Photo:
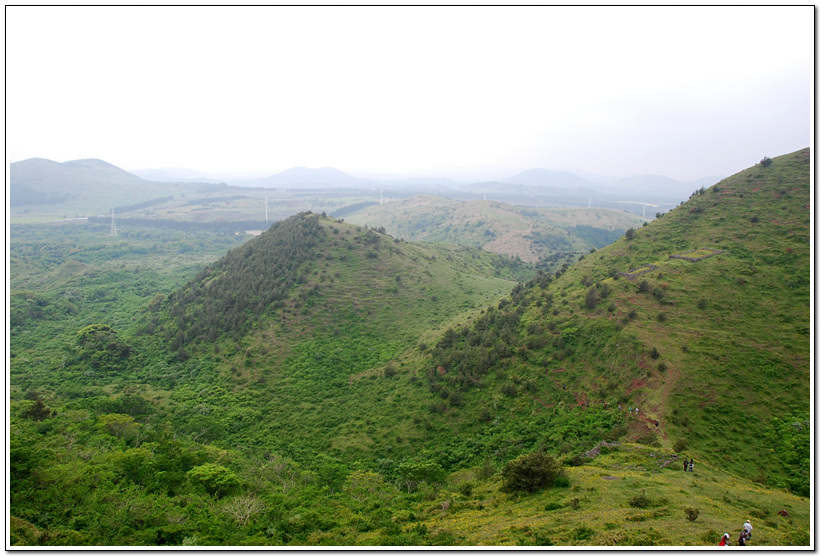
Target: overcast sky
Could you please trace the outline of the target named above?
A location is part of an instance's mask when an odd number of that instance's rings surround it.
[[[680,180],[732,174],[761,160],[809,146],[813,139],[814,7],[438,7],[6,7],[6,162],[38,157],[59,161],[96,157],[128,170],[168,167],[192,168],[208,173],[273,173],[297,166],[337,168],[355,175],[394,173],[453,175],[457,170],[502,177],[507,170],[573,168],[603,175],[663,174]]]

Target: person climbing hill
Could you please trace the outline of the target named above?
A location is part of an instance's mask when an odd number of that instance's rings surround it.
[[[751,539],[752,535],[752,530],[753,528],[750,522],[750,520],[746,520],[742,527],[743,531],[745,534],[745,540],[747,541]]]
[[[745,546],[746,544],[746,534],[745,530],[741,531],[739,536],[738,543],[739,546]]]
[[[719,544],[719,546],[730,546],[730,538],[729,533],[724,533]]]

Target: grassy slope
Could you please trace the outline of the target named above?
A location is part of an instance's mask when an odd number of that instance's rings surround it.
[[[605,209],[557,209],[535,208],[519,209],[503,203],[483,201],[458,201],[430,195],[421,195],[407,199],[365,208],[346,218],[349,222],[373,227],[382,226],[392,235],[411,241],[441,241],[471,246],[533,262],[566,251],[584,253],[594,246],[573,232],[572,227],[579,224],[622,233],[628,228],[637,226],[643,219],[628,213]]]
[[[580,305],[587,289],[576,282],[586,275],[609,284],[614,294],[594,311],[584,311],[583,318],[615,320],[624,324],[620,334],[635,338],[647,353],[657,348],[660,358],[642,357],[633,363],[642,370],[629,397],[652,418],[661,420],[664,440],[684,438],[700,456],[752,477],[772,468],[748,437],[760,437],[773,416],[808,412],[809,360],[809,164],[808,150],[779,157],[767,168],[758,165],[720,182],[653,224],[638,231],[632,241],[624,239],[581,262],[555,285]],[[623,272],[650,263],[658,268],[633,279],[606,279],[610,268]],[[695,262],[668,257],[702,247],[720,250],[720,254]],[[638,294],[635,286],[645,279],[652,289],[664,295]],[[636,310],[638,318],[628,319],[629,310]],[[613,314],[606,311],[610,302],[616,306]]]
[[[672,459],[672,451],[633,444],[622,444],[608,453],[597,456],[584,466],[568,468],[569,487],[551,489],[530,495],[510,496],[498,492],[498,483],[476,480],[478,469],[451,475],[450,491],[441,491],[436,499],[426,504],[423,524],[432,532],[447,532],[459,538],[459,544],[478,546],[524,545],[589,546],[716,546],[723,532],[729,532],[734,546],[742,523],[749,518],[754,526],[752,546],[809,546],[810,500],[779,490],[768,489],[728,473],[720,467],[696,460],[694,473],[683,473],[679,460]],[[649,507],[635,507],[629,502],[643,493],[649,501]],[[698,517],[693,521],[687,519],[686,508],[698,509]],[[475,484],[469,496],[463,496],[461,484]]]

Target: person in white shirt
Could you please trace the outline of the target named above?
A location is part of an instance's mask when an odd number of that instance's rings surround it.
[[[746,541],[750,540],[752,536],[752,531],[753,527],[750,522],[750,520],[746,520],[742,527],[746,537]]]

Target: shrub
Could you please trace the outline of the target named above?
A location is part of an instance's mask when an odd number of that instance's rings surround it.
[[[387,364],[384,370],[384,374],[385,378],[389,378],[395,376],[397,373],[397,364],[393,361],[391,361],[391,362]]]
[[[564,488],[569,487],[569,480],[565,475],[564,477],[563,475],[556,478],[553,484],[554,487]]]
[[[681,438],[681,439],[676,440],[674,444],[673,445],[673,450],[676,452],[682,452],[686,450],[687,448],[687,444],[686,440]]]
[[[468,498],[472,496],[473,492],[473,488],[474,486],[472,482],[467,481],[463,483],[459,486],[459,492],[464,496]]]
[[[591,538],[594,533],[594,530],[585,526],[581,526],[573,530],[571,536],[575,540],[587,540]]]
[[[587,292],[585,300],[585,304],[588,309],[593,309],[597,304],[600,300],[599,292],[596,287],[591,287]]]
[[[651,432],[649,432],[636,439],[637,443],[645,445],[650,446],[660,447],[661,445],[656,434]]]
[[[553,511],[559,509],[563,507],[560,503],[556,502],[550,502],[545,505],[544,510],[545,511]]]
[[[531,492],[552,486],[563,473],[563,466],[551,456],[543,452],[536,452],[524,455],[514,460],[507,462],[502,470],[502,484],[501,491],[506,492]]]
[[[768,156],[764,156],[764,157],[760,162],[760,164],[764,167],[768,167],[770,164],[771,166],[772,161]]]
[[[582,466],[586,463],[586,459],[587,459],[584,455],[579,453],[569,458],[564,460],[564,463],[569,466],[576,467]]]
[[[553,542],[546,532],[534,532],[534,546],[553,546]]]
[[[233,471],[217,464],[210,463],[206,463],[202,465],[193,467],[187,474],[190,481],[203,487],[209,494],[221,497],[229,493],[240,486],[240,479]]]
[[[688,520],[692,522],[696,520],[698,518],[699,514],[699,510],[695,508],[691,507],[687,507],[684,511],[686,515]]]
[[[629,500],[629,506],[637,508],[645,508],[651,506],[652,503],[650,498],[646,496],[646,490],[643,488],[641,494],[635,496]]]

